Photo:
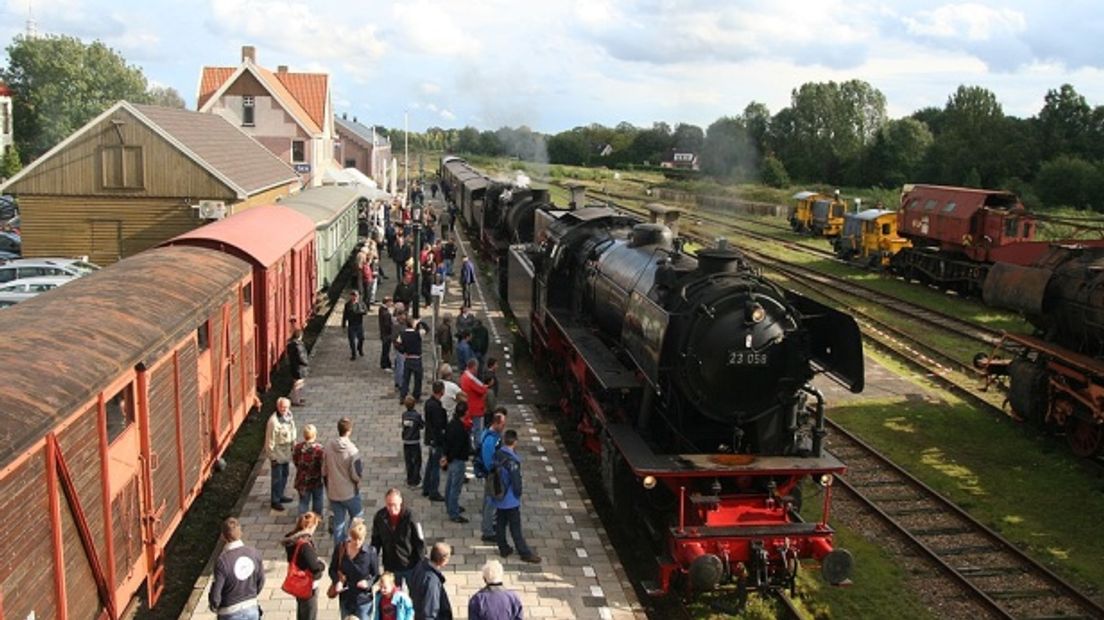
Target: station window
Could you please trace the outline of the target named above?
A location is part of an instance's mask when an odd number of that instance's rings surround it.
[[[133,400],[130,396],[132,388],[128,385],[105,402],[106,424],[109,444],[125,431],[134,421],[134,413]]]
[[[252,305],[252,282],[245,284],[242,290],[243,304],[244,306],[248,307]]]
[[[305,142],[302,140],[292,140],[292,163],[301,163],[305,162]]]
[[[924,210],[929,212],[935,210],[937,204],[936,200],[932,199],[927,201],[924,206]]]
[[[196,335],[198,351],[201,353],[208,350],[210,345],[209,340],[209,321],[205,321],[196,329]]]
[[[254,96],[247,95],[242,98],[242,126],[252,127],[255,123],[255,100]]]
[[[954,201],[949,201],[943,209],[943,213],[952,213],[955,209],[957,205]]]

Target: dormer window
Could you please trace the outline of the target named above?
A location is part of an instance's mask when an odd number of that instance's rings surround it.
[[[255,111],[255,97],[247,95],[242,97],[242,126],[250,127],[254,127]]]

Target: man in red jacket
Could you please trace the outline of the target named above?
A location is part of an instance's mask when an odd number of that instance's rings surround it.
[[[468,396],[468,416],[465,421],[470,431],[473,450],[478,449],[478,440],[483,428],[483,420],[486,404],[486,395],[491,384],[484,384],[478,377],[479,361],[473,358],[468,360],[465,370],[461,377],[460,388]]]

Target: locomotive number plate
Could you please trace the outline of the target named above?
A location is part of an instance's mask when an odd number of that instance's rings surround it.
[[[740,350],[736,351],[728,351],[727,365],[732,366],[764,366],[768,365],[768,354],[764,353],[745,350]]]

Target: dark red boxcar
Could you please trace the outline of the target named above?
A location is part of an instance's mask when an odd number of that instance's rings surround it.
[[[291,320],[295,319],[302,328],[313,313],[314,292],[317,288],[315,225],[309,218],[289,208],[280,206],[262,206],[243,211],[170,240],[164,245],[189,245],[206,247],[237,256],[253,265],[256,288],[253,293],[258,334],[256,340],[257,355],[255,368],[258,388],[265,391],[271,384],[271,372],[283,355],[291,333]]]
[[[0,616],[11,618],[93,618],[117,616],[148,577],[150,599],[154,602],[164,587],[163,548],[257,398],[251,370],[254,333],[250,266],[235,257],[198,248],[152,249],[0,312],[0,442]]]

